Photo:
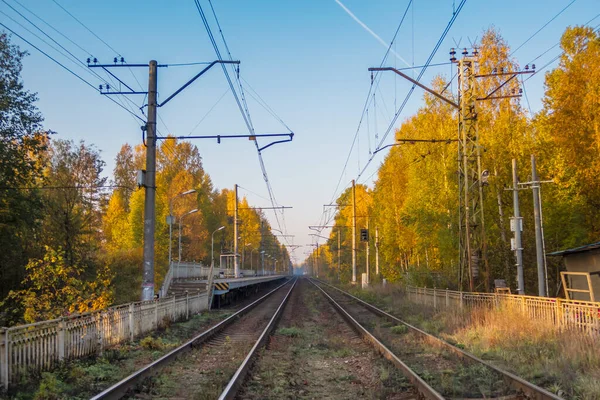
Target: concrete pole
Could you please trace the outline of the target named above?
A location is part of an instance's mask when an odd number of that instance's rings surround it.
[[[376,227],[375,234],[375,248],[376,252],[375,256],[376,256],[375,260],[376,264],[376,275],[378,276],[380,272],[379,271],[379,244],[378,231],[378,227]]]
[[[234,211],[234,277],[237,278],[239,277],[239,269],[238,246],[238,186],[236,183],[234,186],[235,197],[234,202],[235,200]]]
[[[156,129],[157,107],[157,62],[152,59],[149,63],[148,106],[148,117],[146,127],[146,169],[144,182],[145,186],[144,227],[143,270],[141,301],[153,300],[154,295],[154,250],[155,228],[155,206],[156,184]]]
[[[356,284],[356,276],[357,272],[356,263],[356,199],[355,180],[352,180],[352,239],[352,284]]]
[[[544,246],[542,240],[541,210],[540,197],[540,183],[537,175],[535,155],[531,155],[532,177],[532,185],[534,209],[535,228],[536,248],[536,254],[538,274],[538,290],[539,296],[545,297],[547,296],[546,289],[546,277],[544,261]]]
[[[341,233],[339,229],[338,232],[338,278],[341,271]]]
[[[316,273],[317,275],[317,279],[319,276],[319,242],[317,242],[317,253],[315,259],[315,264],[317,269]]]
[[[517,163],[515,158],[512,161],[513,185],[513,197],[515,236],[515,243],[516,251],[515,249],[517,271],[518,287],[518,294],[525,295],[524,281],[522,245],[521,230],[521,223],[522,219],[520,216],[519,204]]]
[[[182,253],[181,238],[182,234],[181,232],[181,228],[182,224],[183,216],[179,218],[178,233],[178,270],[181,260]]]
[[[367,229],[368,235],[367,233],[366,250],[366,275],[367,285],[370,284],[370,265],[369,261],[370,255],[370,251],[369,247],[370,242],[369,231],[369,217],[367,217]]]

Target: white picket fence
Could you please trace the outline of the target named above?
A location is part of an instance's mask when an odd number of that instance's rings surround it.
[[[497,308],[505,306],[519,307],[530,320],[543,320],[549,322],[560,329],[571,329],[580,330],[592,334],[600,334],[600,302],[594,302],[542,297],[505,294],[464,292],[431,288],[422,288],[407,286],[406,291],[409,301],[430,306],[436,309],[448,308],[461,309],[479,307]]]
[[[102,353],[108,347],[134,339],[174,321],[188,319],[190,315],[198,313],[208,308],[208,296],[206,292],[195,292],[197,293],[162,298],[155,300],[125,304],[98,311],[75,315],[52,320],[6,328],[0,328],[0,384],[5,391],[10,385],[16,383],[33,371],[48,371],[64,360],[74,359]]]

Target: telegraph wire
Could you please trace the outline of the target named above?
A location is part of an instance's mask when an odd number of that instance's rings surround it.
[[[53,2],[76,21],[89,32],[100,41],[116,54],[121,57],[121,54],[95,33],[76,17],[65,8],[56,0],[52,0]]]
[[[54,58],[26,39],[4,24],[5,23],[0,22],[0,25],[25,42],[67,71],[99,93],[99,89],[86,80],[69,68]],[[126,108],[121,104],[109,97],[107,98],[113,102],[133,116],[143,122],[145,122],[142,118],[137,115]]]
[[[233,86],[233,83],[226,67],[221,65],[226,78],[239,109],[246,124],[250,134],[254,134],[254,128],[245,99],[243,95],[243,88],[239,79],[239,67],[236,72],[237,81],[242,95],[242,101]],[[220,51],[213,34],[210,25],[199,0],[195,0],[195,4],[197,8],[215,52],[220,60],[222,59]],[[257,141],[254,141],[256,146],[261,169],[269,194],[273,207],[277,203],[270,183],[262,155]],[[215,12],[212,2],[209,2],[218,27],[225,45],[227,51],[231,60],[231,55]],[[275,219],[281,231],[282,229],[277,210],[274,210]],[[282,216],[285,226],[285,218],[282,211]],[[288,239],[284,238],[285,241],[289,243]]]
[[[355,146],[366,111],[370,104],[372,91],[373,91],[373,80],[372,80],[359,121],[353,140],[337,184],[330,202],[334,200],[346,171],[350,159]],[[382,60],[380,67],[385,63],[393,45],[395,42],[400,29],[404,21],[413,0],[410,0],[399,23],[397,28],[385,54]],[[380,73],[375,73],[375,80],[377,81],[376,86],[378,86],[380,81]]]
[[[540,28],[534,33],[530,36],[520,45],[509,54],[509,56],[511,56],[515,53],[527,43],[532,39],[553,21],[565,11],[574,3],[578,0],[573,0],[568,4],[548,21]]]
[[[422,69],[415,80],[420,81],[431,61],[437,52],[442,43],[466,2],[466,0],[461,0],[455,12],[444,30]],[[396,112],[392,120],[377,147],[376,151],[380,149],[394,127],[397,120],[410,98],[416,87],[414,83],[399,108]],[[357,182],[370,164],[376,155],[374,153],[369,159],[367,163],[359,174],[356,179]]]
[[[42,18],[40,17],[32,11],[17,0],[12,0],[16,3],[31,14],[42,22],[60,35],[66,39],[81,50],[82,51],[90,56],[94,56],[77,43],[54,27]]]
[[[466,2],[466,0],[461,0],[458,6],[444,30],[417,78],[417,81],[420,80],[442,43]],[[375,150],[379,150],[394,126],[397,119],[407,103],[415,88],[414,83],[387,129],[382,139]],[[360,126],[360,122],[357,131],[343,170],[330,203],[335,199],[339,186],[344,175],[345,170],[353,149]],[[368,167],[374,158],[375,154],[373,154],[369,159],[367,163],[363,168],[356,179],[357,181]],[[381,67],[385,61],[389,52],[388,50],[380,66]],[[366,108],[369,100],[370,92],[364,107]],[[390,44],[390,49],[393,44],[394,40]],[[322,214],[321,223],[323,220],[324,214]],[[348,186],[347,184],[343,190],[345,190]],[[372,89],[373,82],[372,81],[371,88]],[[328,220],[331,221],[331,216]],[[323,224],[320,225],[327,225],[327,223]],[[363,109],[363,116],[365,111]]]
[[[208,116],[216,107],[230,90],[228,87],[225,91],[213,105],[204,115],[199,121],[190,131],[188,135],[189,136],[193,135],[192,134],[199,126]]]

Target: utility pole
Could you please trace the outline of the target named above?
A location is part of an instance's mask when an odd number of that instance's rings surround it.
[[[525,293],[524,281],[522,237],[521,239],[522,231],[522,217],[520,216],[519,201],[519,196],[517,164],[516,159],[512,159],[513,191],[513,200],[514,216],[511,222],[511,230],[513,230],[515,235],[514,240],[514,246],[512,246],[516,256],[517,275],[518,285],[518,294],[524,295]]]
[[[484,274],[486,289],[490,286],[490,274],[487,256],[487,249],[483,208],[483,187],[486,183],[487,177],[487,171],[482,171],[481,156],[481,149],[477,127],[477,117],[476,102],[490,100],[520,97],[522,92],[516,93],[514,88],[509,93],[499,91],[520,74],[535,73],[535,65],[532,65],[532,71],[527,64],[524,71],[506,71],[502,69],[497,73],[495,69],[491,74],[476,74],[476,65],[478,61],[478,51],[475,47],[470,55],[466,47],[462,52],[463,57],[459,60],[455,57],[456,53],[454,47],[450,52],[450,62],[458,64],[458,89],[459,99],[458,103],[427,87],[411,77],[392,67],[369,68],[369,71],[392,71],[457,109],[459,117],[458,148],[459,206],[459,287],[463,288],[463,276],[467,274],[469,282],[469,288],[472,292],[475,287],[475,279],[479,274],[480,260],[483,260]],[[483,78],[509,76],[506,80],[488,94],[478,98],[475,91],[476,79]]]
[[[240,61],[226,60],[216,60],[211,62],[162,102],[158,104],[157,93],[157,67],[168,67],[167,63],[159,66],[156,61],[152,60],[147,64],[127,64],[122,56],[119,61],[116,56],[111,64],[102,64],[95,58],[87,58],[87,68],[101,68],[119,82],[119,89],[111,91],[110,84],[100,85],[100,95],[148,95],[148,115],[146,123],[141,129],[145,131],[146,147],[146,169],[143,173],[143,179],[142,183],[145,188],[144,234],[142,294],[142,300],[151,300],[154,296],[154,255],[155,221],[156,167],[156,139],[166,140],[179,139],[185,140],[194,139],[216,139],[219,144],[224,139],[233,139],[246,138],[253,140],[260,138],[273,138],[286,137],[288,140],[276,140],[257,149],[261,151],[273,145],[292,141],[294,135],[293,132],[281,134],[261,134],[251,133],[244,135],[237,134],[227,135],[177,136],[158,137],[156,129],[157,108],[164,106],[217,64],[240,64]],[[134,90],[122,80],[108,70],[114,68],[142,68],[149,67],[149,79],[148,92],[139,92]]]
[[[235,203],[234,208],[234,277],[239,279],[239,266],[238,243],[238,186],[236,183],[234,186],[234,194],[235,198],[234,199]]]
[[[535,156],[531,154],[532,180],[533,201],[534,209],[535,228],[536,248],[536,254],[538,274],[538,291],[540,297],[547,297],[546,286],[546,275],[544,257],[544,249],[542,231],[541,213],[540,192],[540,182],[537,173]]]
[[[145,191],[144,224],[144,239],[143,256],[144,260],[143,267],[142,294],[141,301],[153,300],[155,288],[154,281],[154,250],[155,228],[155,207],[156,185],[156,129],[157,107],[157,62],[152,59],[149,63],[148,106],[148,117],[146,127],[146,169],[144,181]]]
[[[375,248],[376,252],[375,256],[376,256],[375,260],[376,264],[376,276],[380,275],[379,274],[379,242],[378,231],[378,227],[376,227],[375,232]]]
[[[365,242],[366,248],[366,271],[367,285],[371,284],[370,283],[370,266],[369,261],[370,255],[369,248],[370,240],[369,233],[367,235],[367,241]],[[367,232],[369,232],[369,217],[367,215]]]
[[[338,279],[339,281],[339,276],[341,272],[341,233],[339,229],[338,231],[338,271]]]
[[[319,278],[319,244],[317,241],[316,248],[316,255],[315,259],[316,269],[316,277]]]
[[[352,239],[352,284],[356,284],[356,276],[357,272],[356,263],[356,195],[355,180],[352,180]]]

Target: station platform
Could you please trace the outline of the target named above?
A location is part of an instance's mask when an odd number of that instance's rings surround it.
[[[220,295],[228,293],[231,290],[253,285],[269,282],[285,278],[289,275],[269,275],[267,276],[246,277],[240,278],[221,278],[213,280],[214,286],[214,295]],[[203,280],[205,285],[208,283],[207,280]]]
[[[216,295],[222,295],[227,293],[232,290],[273,281],[284,278],[289,275],[267,275],[263,276],[257,276],[237,278],[230,277],[222,278],[217,278],[213,280],[214,289],[213,294]],[[170,285],[168,295],[181,295],[188,291],[190,293],[199,291],[203,292],[207,290],[208,280],[205,278],[192,278],[174,279]]]

